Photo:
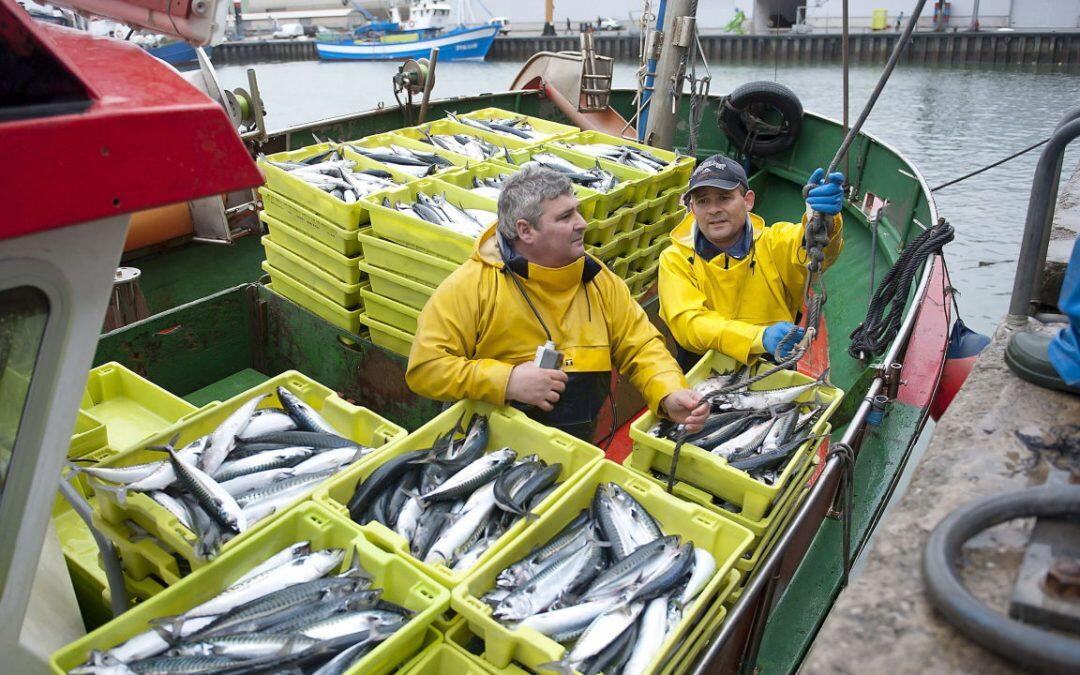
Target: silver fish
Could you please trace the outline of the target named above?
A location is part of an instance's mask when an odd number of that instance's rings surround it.
[[[210,445],[203,454],[199,462],[199,468],[208,474],[213,475],[223,463],[234,446],[237,433],[248,424],[249,419],[266,394],[255,397],[243,404],[227,417],[214,431],[211,435]]]

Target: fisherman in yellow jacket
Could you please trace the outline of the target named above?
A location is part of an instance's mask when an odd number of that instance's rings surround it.
[[[659,283],[660,314],[678,344],[678,361],[688,371],[710,348],[746,364],[765,354],[780,360],[802,337],[804,329],[794,324],[802,306],[806,272],[803,244],[806,215],[800,223],[778,222],[767,228],[762,218],[751,211],[755,203],[755,193],[749,189],[745,171],[739,163],[718,154],[702,162],[691,176],[687,193],[689,213],[671,234],[672,244],[660,254]],[[809,180],[808,207],[831,217],[824,263],[828,267],[837,257],[843,247],[841,210],[843,203],[843,175],[835,172],[823,181],[824,172],[818,168]],[[793,332],[792,341],[783,339]]]
[[[707,408],[695,411],[701,396],[687,388],[686,379],[658,333],[621,279],[584,251],[585,224],[568,178],[552,170],[528,165],[504,183],[498,202],[498,224],[482,234],[470,259],[443,281],[421,312],[406,375],[407,384],[418,394],[437,400],[477,399],[498,405],[512,403],[537,420],[589,441],[594,437],[597,414],[609,392],[612,367],[628,377],[645,398],[650,409],[696,430],[707,417]]]

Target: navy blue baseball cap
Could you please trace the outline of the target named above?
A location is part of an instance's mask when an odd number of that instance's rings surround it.
[[[695,188],[709,186],[729,190],[742,186],[745,191],[749,189],[746,173],[739,163],[723,155],[716,154],[703,161],[696,167],[689,180],[687,194],[691,193]]]

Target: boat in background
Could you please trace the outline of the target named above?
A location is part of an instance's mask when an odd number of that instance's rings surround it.
[[[178,41],[146,49],[151,55],[174,66],[192,64],[197,64],[197,55],[196,48],[184,41]],[[207,46],[203,48],[209,58],[212,52],[212,46]]]
[[[440,61],[484,59],[498,31],[500,26],[482,26],[471,28],[461,27],[446,33],[431,35],[423,31],[414,31],[383,36],[379,41],[316,41],[316,47],[319,58],[327,60],[394,60],[428,58],[433,48],[440,48]]]

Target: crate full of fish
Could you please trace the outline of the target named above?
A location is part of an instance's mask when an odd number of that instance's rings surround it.
[[[650,146],[597,131],[583,131],[578,134],[561,139],[553,143],[578,153],[593,157],[601,158],[636,168],[656,177],[659,190],[663,191],[673,187],[686,187],[696,162],[694,157]]]
[[[458,155],[466,156],[474,163],[490,160],[505,160],[508,152],[534,146],[543,141],[527,140],[512,134],[505,134],[473,120],[464,120],[454,115],[447,118],[431,121],[418,126],[399,129],[397,134]]]
[[[596,199],[593,215],[595,219],[605,219],[618,209],[628,204],[634,205],[656,196],[655,185],[649,183],[649,174],[627,166],[577,153],[553,144],[549,144],[534,148],[510,152],[514,165],[521,166],[531,162],[565,175],[572,183],[586,187],[599,194]]]
[[[439,175],[439,180],[449,183],[497,201],[503,182],[519,169],[519,167],[501,162],[487,162],[449,174]],[[595,213],[595,202],[599,194],[582,185],[574,184],[574,193],[578,200],[578,210],[587,221],[593,220]]]
[[[598,448],[531,420],[520,410],[461,400],[371,462],[367,462],[335,478],[316,493],[315,499],[352,518],[374,541],[401,554],[449,588],[459,583],[473,567],[492,557],[532,519],[546,512],[604,454]]]
[[[382,675],[409,661],[421,648],[432,620],[447,607],[449,593],[409,564],[375,546],[349,524],[315,504],[308,502],[176,585],[56,652],[51,659],[52,673],[80,673],[279,672],[299,669],[306,673],[328,663],[329,672]]]
[[[264,186],[258,190],[265,214],[303,234],[344,256],[356,256],[360,251],[360,246],[357,240],[358,229],[348,229],[330,221],[306,207]]]
[[[366,207],[363,197],[397,187],[407,181],[407,175],[382,166],[376,162],[361,156],[348,156],[340,147],[326,143],[259,158],[258,163],[269,189],[320,215],[331,223],[347,230],[355,230],[368,222]]]
[[[361,330],[359,318],[362,313],[362,303],[353,309],[346,308],[307,286],[301,281],[263,261],[261,268],[269,276],[271,281],[265,285],[270,291],[316,315],[333,325],[354,334],[359,334]],[[366,287],[363,282],[358,289],[362,291]]]
[[[497,201],[462,188],[433,179],[424,179],[375,198],[369,203],[374,233],[379,236],[451,261],[461,263],[468,259],[472,252],[477,238],[489,227],[497,223]]]
[[[259,212],[259,218],[267,229],[269,240],[308,262],[312,266],[330,275],[339,281],[348,284],[357,283],[362,279],[357,263],[361,256],[359,251],[353,256],[344,255],[282,221],[267,212]]]
[[[497,108],[490,107],[459,115],[459,121],[465,124],[477,123],[503,135],[509,135],[534,143],[542,143],[579,133],[580,129],[574,126]]]
[[[92,478],[95,492],[95,521],[118,529],[130,521],[147,534],[141,543],[153,542],[165,555],[156,573],[170,585],[188,570],[206,566],[219,552],[245,540],[245,535],[262,528],[328,478],[352,464],[376,456],[388,443],[405,436],[405,430],[364,408],[349,404],[325,387],[295,371],[288,371],[223,403],[202,410],[181,423],[147,440],[145,446],[118,455],[92,468],[79,469]]]
[[[454,172],[477,163],[476,159],[403,134],[407,130],[399,130],[371,135],[341,144],[346,157],[351,157],[355,154],[377,163],[389,171],[407,175],[409,181]]]
[[[703,430],[685,438],[675,476],[727,502],[732,509],[750,521],[762,518],[795,475],[796,470],[826,431],[828,419],[841,402],[843,391],[828,384],[824,377],[815,380],[794,371],[783,370],[746,386],[735,386],[769,365],[760,363],[752,369],[745,368],[729,357],[710,350],[687,375],[696,390],[712,398],[711,412]],[[628,463],[636,470],[670,472],[677,431],[673,425],[648,412],[633,423],[630,432],[635,448]],[[717,392],[729,388],[729,393]]]
[[[753,540],[750,531],[703,508],[668,494],[656,483],[606,459],[594,465],[555,504],[453,590],[452,607],[466,618],[472,631],[485,640],[485,657],[499,668],[515,661],[532,670],[647,673],[658,671],[718,597],[736,560]]]
[[[656,671],[658,675],[670,675],[688,672],[705,646],[711,642],[717,631],[726,619],[729,605],[728,600],[737,589],[744,578],[737,570],[729,572],[715,601],[702,613],[702,618],[676,648],[669,659]]]

